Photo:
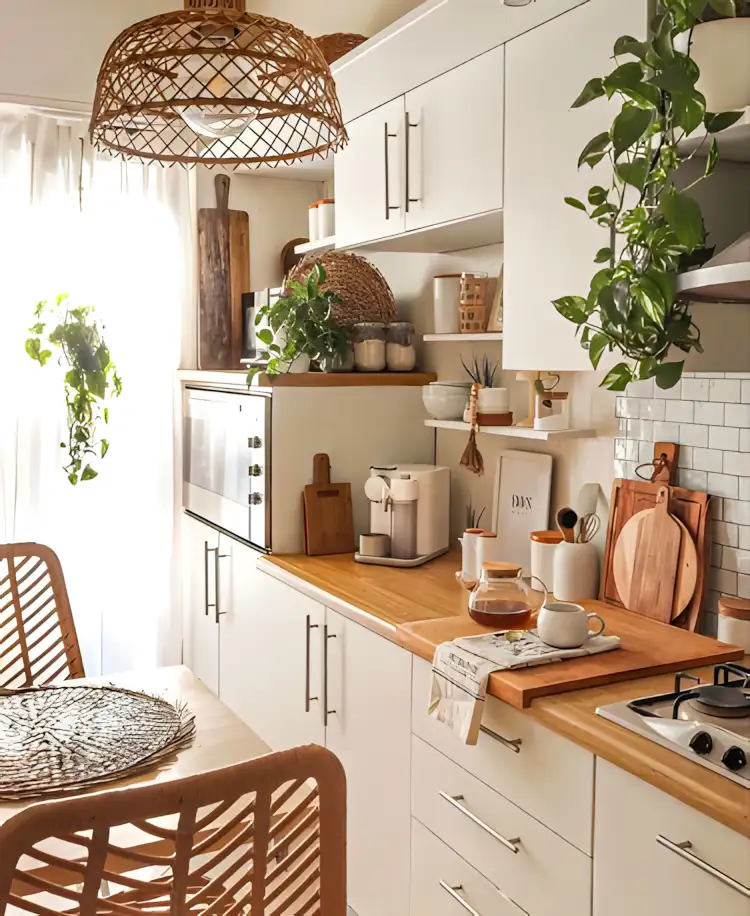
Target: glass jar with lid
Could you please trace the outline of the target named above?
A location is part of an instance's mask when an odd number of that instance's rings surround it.
[[[366,372],[382,372],[386,366],[386,327],[384,323],[378,322],[362,322],[354,325],[353,331],[354,345],[354,361],[356,370]]]
[[[528,576],[524,576],[519,566],[511,563],[488,563],[483,564],[479,583],[469,596],[469,614],[476,622],[498,631],[509,630],[523,630],[532,628],[534,616],[547,600],[547,593],[542,584]]]
[[[410,322],[398,321],[389,324],[387,330],[386,353],[388,371],[405,372],[412,371],[416,364],[416,352],[414,340],[414,327]]]

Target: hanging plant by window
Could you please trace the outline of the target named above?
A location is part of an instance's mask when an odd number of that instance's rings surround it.
[[[105,456],[110,446],[106,438],[97,439],[100,424],[108,424],[109,416],[106,400],[111,396],[119,397],[122,390],[122,383],[102,335],[103,329],[92,316],[94,312],[94,306],[71,307],[67,295],[60,295],[53,306],[46,301],[38,303],[35,312],[36,322],[29,330],[33,336],[26,341],[25,348],[30,357],[44,366],[53,355],[52,346],[61,350],[60,364],[67,367],[64,382],[69,434],[67,443],[61,441],[60,446],[68,451],[68,462],[64,468],[72,485],[95,478],[98,474],[91,462]]]
[[[576,109],[602,97],[622,99],[622,105],[609,130],[591,139],[580,154],[579,167],[597,165],[606,157],[612,165],[612,179],[609,187],[594,185],[589,191],[586,203],[568,196],[565,201],[610,232],[610,245],[596,253],[595,263],[603,266],[593,275],[588,296],[565,296],[553,302],[558,312],[574,324],[595,369],[606,351],[621,353],[626,358],[607,374],[601,386],[621,392],[633,380],[654,378],[661,389],[672,388],[680,379],[685,361],[671,358],[673,351],[702,352],[699,329],[693,323],[688,302],[676,295],[677,274],[689,268],[700,266],[711,257],[700,206],[688,192],[715,171],[719,149],[714,135],[737,121],[743,112],[707,112],[705,97],[696,88],[700,70],[689,55],[692,29],[703,20],[705,0],[661,0],[647,42],[621,36],[613,46],[617,67],[607,76],[590,79],[572,106]],[[698,153],[707,158],[704,173],[688,187],[678,190],[673,181],[680,165]],[[699,149],[688,155],[679,149],[683,139],[704,127],[707,137]],[[721,17],[734,17],[738,11],[734,0],[711,0],[710,8]],[[676,37],[688,33],[687,54],[675,47]]]

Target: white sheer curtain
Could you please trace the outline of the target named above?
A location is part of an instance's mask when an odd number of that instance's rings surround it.
[[[179,593],[175,545],[175,371],[180,365],[183,328],[193,294],[193,225],[189,176],[184,170],[126,164],[93,154],[85,138],[85,125],[8,109],[0,111],[0,541],[38,541],[49,545],[60,555],[89,674],[177,662],[180,658]],[[110,404],[109,453],[99,464],[100,477],[72,488],[62,470],[65,414],[60,368],[49,364],[43,369],[25,354],[24,345],[36,302],[66,292],[76,304],[94,304],[125,387],[121,397]]]

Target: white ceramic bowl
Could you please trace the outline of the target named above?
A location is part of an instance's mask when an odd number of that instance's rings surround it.
[[[425,408],[432,418],[439,420],[461,420],[468,400],[468,395],[465,390],[457,388],[442,388],[434,386],[424,386],[422,390],[422,398]]]

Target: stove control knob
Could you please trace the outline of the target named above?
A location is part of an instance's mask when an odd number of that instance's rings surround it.
[[[704,756],[710,753],[713,747],[713,742],[710,734],[705,731],[699,731],[690,739],[689,746],[697,755]]]
[[[738,771],[746,766],[747,762],[747,758],[743,749],[737,746],[731,746],[724,754],[722,758],[722,763],[729,769],[733,771]]]

